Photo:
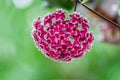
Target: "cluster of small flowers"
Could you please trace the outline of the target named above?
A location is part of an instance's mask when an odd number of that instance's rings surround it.
[[[48,14],[44,17],[43,22],[40,21],[40,17],[34,21],[33,26],[34,24],[34,28],[32,34],[37,47],[43,52],[44,55],[54,60],[59,61],[69,62],[73,60],[75,58],[79,58],[83,56],[91,47],[92,43],[94,39],[93,34],[89,32],[88,33],[89,24],[88,26],[88,21],[83,17],[79,14],[74,12],[69,15],[70,19],[66,19],[66,11],[65,11],[61,9],[57,9],[55,12]]]

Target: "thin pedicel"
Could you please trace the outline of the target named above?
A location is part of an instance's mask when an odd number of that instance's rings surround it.
[[[75,4],[74,11],[76,11],[78,2],[78,0],[75,0]]]

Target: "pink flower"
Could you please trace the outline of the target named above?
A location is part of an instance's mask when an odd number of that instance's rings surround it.
[[[34,21],[33,26],[34,24],[34,28],[32,34],[35,42],[38,49],[42,50],[43,54],[49,58],[54,59],[52,60],[60,61],[69,62],[76,58],[79,58],[83,56],[91,47],[92,43],[94,39],[93,34],[89,32],[88,31],[89,25],[87,19],[86,19],[79,14],[77,13],[73,13],[69,15],[70,17],[70,19],[66,19],[66,11],[65,11],[61,9],[57,9],[56,11],[52,13],[45,16],[43,20],[44,20],[43,23],[40,21],[40,17]]]

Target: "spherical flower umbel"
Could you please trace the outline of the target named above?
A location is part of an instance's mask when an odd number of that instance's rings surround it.
[[[43,22],[40,21],[40,17],[34,21],[33,26],[34,24],[34,28],[32,34],[36,45],[38,49],[42,51],[45,56],[47,56],[47,57],[57,61],[69,62],[76,58],[79,58],[83,56],[91,47],[92,43],[94,39],[93,34],[90,32],[88,32],[89,25],[87,19],[84,18],[84,17],[77,13],[76,12],[72,13],[69,15],[70,19],[67,19],[66,16],[66,11],[65,11],[61,9],[57,9],[55,12],[48,14],[44,17]]]

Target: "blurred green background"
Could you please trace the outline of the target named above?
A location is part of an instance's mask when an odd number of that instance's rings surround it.
[[[72,12],[73,2],[72,2],[68,0],[0,0],[0,80],[120,80],[120,45],[114,45],[103,43],[96,41],[96,35],[99,34],[99,29],[95,28],[96,29],[91,29],[95,35],[95,41],[94,41],[92,49],[83,57],[81,59],[77,59],[69,63],[56,62],[51,60],[47,58],[36,48],[32,38],[31,35],[32,27],[32,23],[34,19],[41,15],[42,16],[47,13],[53,11],[57,8],[63,8],[67,10],[68,12]]]

